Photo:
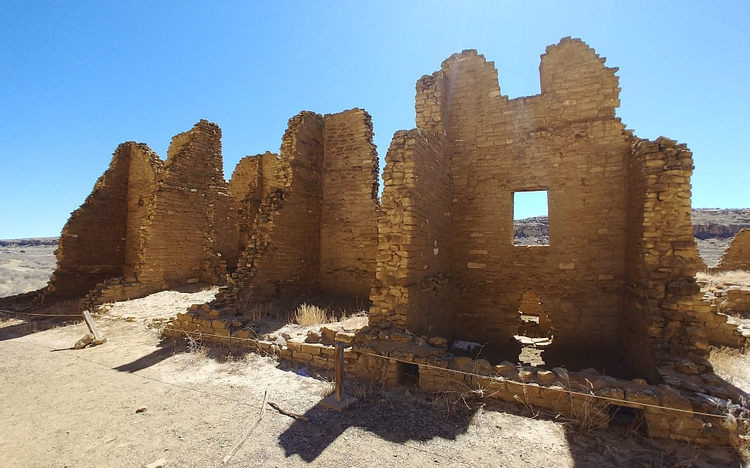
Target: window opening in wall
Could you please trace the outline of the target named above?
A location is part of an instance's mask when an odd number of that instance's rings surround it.
[[[545,364],[542,355],[544,348],[552,344],[554,337],[554,329],[551,321],[548,315],[543,311],[541,300],[533,292],[527,291],[522,297],[519,306],[517,321],[518,325],[518,329],[517,333],[514,337],[522,346],[521,352],[519,356],[519,361],[531,365],[541,365]]]
[[[518,246],[549,246],[548,205],[548,193],[545,189],[538,191],[521,191],[513,193],[513,214],[514,226],[513,245]]]

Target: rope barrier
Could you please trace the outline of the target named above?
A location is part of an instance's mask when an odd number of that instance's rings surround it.
[[[48,317],[59,317],[78,318],[80,314],[47,314],[29,313],[25,312],[13,311],[2,309],[0,309],[0,313],[12,314],[29,316]],[[80,319],[82,320],[83,318],[81,315]]]
[[[706,413],[692,410],[683,409],[630,401],[588,393],[584,393],[562,388],[553,388],[556,392],[583,397],[596,399],[613,403],[620,403],[626,406],[638,405],[645,407],[688,414],[717,418],[723,418],[727,415]],[[415,364],[422,367],[429,368],[472,377],[491,378],[504,382],[509,382],[526,387],[534,386],[537,388],[548,388],[553,389],[550,387],[542,387],[535,384],[525,382],[521,382],[496,375],[495,376],[478,374],[454,369],[445,368],[428,364],[417,363],[397,358],[385,356],[373,353],[364,353],[360,353],[385,360],[391,360],[407,364]],[[180,330],[172,329],[188,336],[202,336],[224,338],[230,338],[233,340],[253,342],[259,348],[259,339],[230,337],[219,335],[200,332],[191,332],[184,330]],[[734,417],[738,421],[750,421],[750,418],[740,417]]]

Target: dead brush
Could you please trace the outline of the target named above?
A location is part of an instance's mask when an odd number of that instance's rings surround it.
[[[746,457],[750,457],[750,421],[742,419],[738,419],[731,414],[726,416],[722,425],[727,429],[730,435],[730,444],[740,453]]]
[[[256,322],[260,321],[262,318],[271,315],[277,315],[278,312],[271,304],[259,302],[248,294],[238,300],[235,305],[236,311],[238,316],[242,317],[245,321]]]
[[[192,335],[187,335],[186,339],[188,352],[190,356],[190,360],[192,364],[196,364],[204,360],[208,357],[208,348],[204,346],[199,335],[196,339],[196,337]]]
[[[393,408],[393,404],[385,385],[379,385],[369,382],[365,382],[356,386],[354,390],[354,396],[360,403],[371,402],[377,403],[377,404]],[[334,391],[335,389],[335,383],[334,385]]]
[[[297,307],[294,317],[294,322],[300,325],[305,326],[321,324],[325,324],[330,322],[328,315],[327,310],[311,304],[303,303]]]
[[[556,418],[563,421],[563,427],[566,432],[587,436],[591,435],[594,431],[607,427],[610,420],[608,408],[606,404],[599,403],[593,394],[589,395],[584,395],[568,393],[568,403],[570,410],[570,418],[565,418],[560,415]]]
[[[449,384],[444,385],[442,389],[435,392],[431,393],[431,404],[433,409],[444,413],[446,420],[460,419],[473,410],[479,405],[484,405],[480,402],[486,397],[490,397],[498,391],[482,384],[482,379],[471,379],[470,384],[463,381],[454,381]]]
[[[326,380],[322,381],[322,386],[319,393],[321,397],[326,397],[334,393],[335,391],[336,385],[335,387],[335,382]]]
[[[729,383],[743,387],[750,383],[750,368],[748,364],[749,357],[747,353],[747,349],[740,349],[725,347],[711,347],[710,352],[709,360],[713,365],[715,374]]]

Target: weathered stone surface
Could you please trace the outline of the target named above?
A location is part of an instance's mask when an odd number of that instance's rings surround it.
[[[88,333],[85,335],[75,343],[74,348],[77,349],[82,349],[94,342],[94,338],[92,334]]]
[[[51,299],[87,296],[82,304],[84,308],[105,302],[138,297],[170,287],[201,280],[215,284],[224,282],[227,262],[234,264],[237,258],[236,221],[232,198],[224,178],[221,150],[221,131],[217,125],[203,120],[191,130],[174,137],[169,149],[167,160],[163,161],[144,144],[128,142],[118,147],[106,172],[97,182],[91,194],[80,208],[73,213],[63,230],[57,252],[58,264],[45,294]]]

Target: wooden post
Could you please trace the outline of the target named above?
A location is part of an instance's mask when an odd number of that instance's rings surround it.
[[[335,386],[335,392],[323,399],[320,404],[338,411],[341,411],[349,405],[357,401],[354,397],[345,394],[343,389],[344,369],[344,344],[338,341],[335,346],[334,360]]]
[[[83,310],[83,316],[85,321],[90,331],[94,338],[94,344],[100,344],[104,342],[104,337],[100,334],[95,325],[93,319],[88,310]]]
[[[344,361],[343,357],[344,351],[343,343],[337,341],[336,346],[334,363],[335,369],[335,400],[340,403],[343,399],[343,375]]]

